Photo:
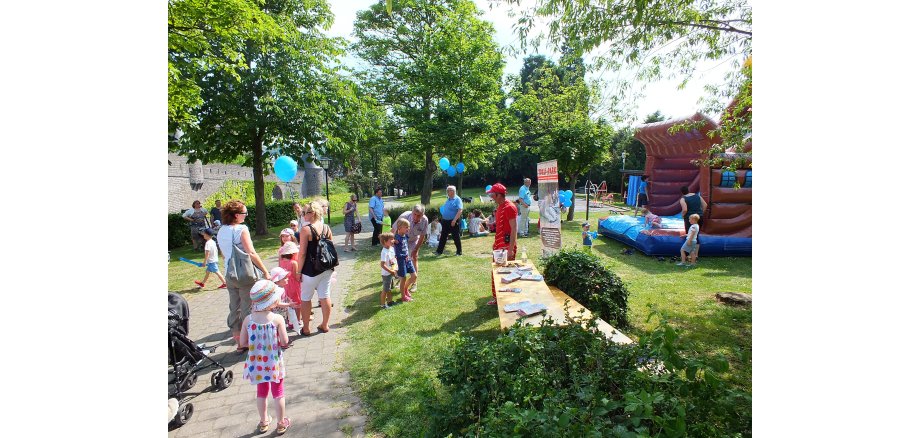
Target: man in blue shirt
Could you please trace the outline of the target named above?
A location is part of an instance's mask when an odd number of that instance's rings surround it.
[[[373,227],[373,232],[371,241],[371,245],[374,246],[379,243],[379,235],[381,234],[383,223],[383,218],[384,204],[382,197],[383,189],[379,187],[375,189],[374,195],[369,202],[369,217]]]
[[[460,238],[460,220],[463,209],[462,201],[456,195],[456,187],[451,185],[447,187],[447,191],[448,199],[440,208],[441,221],[442,229],[436,254],[442,255],[447,239],[449,233],[452,237],[456,248],[456,255],[462,255],[462,248]]]
[[[518,231],[518,237],[527,237],[529,230],[529,208],[532,202],[532,195],[529,189],[531,185],[531,179],[525,178],[522,185],[519,190],[519,196],[520,204],[519,202]]]

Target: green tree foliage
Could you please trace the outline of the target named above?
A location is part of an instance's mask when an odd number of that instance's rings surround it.
[[[418,157],[423,156],[424,171],[421,200],[425,204],[429,204],[436,165],[436,153],[461,152],[469,155],[471,164],[487,154],[479,152],[489,149],[488,134],[496,132],[497,117],[493,109],[501,101],[499,86],[502,61],[491,38],[492,28],[477,17],[479,13],[469,0],[405,0],[388,4],[382,0],[368,9],[359,12],[355,24],[356,43],[353,48],[359,56],[370,64],[371,87],[382,104],[388,107],[397,120],[400,133],[399,151]]]
[[[353,87],[329,67],[334,57],[342,53],[343,40],[326,37],[322,31],[332,24],[333,18],[325,0],[267,0],[260,8],[282,30],[282,37],[270,40],[246,39],[241,52],[245,68],[212,70],[197,82],[201,90],[202,103],[197,114],[197,123],[176,143],[170,145],[170,149],[187,156],[191,160],[200,159],[204,162],[229,160],[241,155],[246,156],[245,165],[253,167],[256,198],[256,234],[267,234],[263,188],[265,174],[270,168],[268,164],[273,156],[288,155],[295,157],[311,153],[311,146],[318,150],[329,150],[340,146],[345,141],[337,137],[336,123],[356,99]]]
[[[225,0],[219,1],[197,0],[170,0],[167,5],[168,9],[168,115],[171,131],[177,128],[186,129],[196,121],[196,110],[203,102],[199,81],[213,71],[219,70],[239,80],[239,76],[236,72],[247,68],[244,52],[246,41],[268,41],[281,36],[281,29],[270,16],[260,8],[261,2],[250,0]]]
[[[602,120],[596,122],[590,118],[598,98],[596,84],[589,84],[575,72],[569,71],[561,76],[545,65],[538,69],[532,84],[524,84],[514,94],[515,100],[511,107],[524,119],[525,130],[533,134],[542,159],[556,159],[560,174],[569,182],[570,190],[575,191],[578,177],[595,165],[605,162],[609,156],[609,144],[613,133],[611,127]],[[574,219],[574,208],[570,208],[567,220]]]
[[[731,60],[740,68],[730,72],[723,84],[709,86],[712,96],[706,109],[711,112],[721,112],[723,108],[717,107],[719,98],[734,97],[740,92],[739,101],[748,101],[751,74],[741,67],[741,62],[752,54],[752,9],[746,0],[700,0],[678,1],[621,0],[599,1],[538,0],[533,7],[517,8],[513,13],[518,19],[516,30],[523,46],[528,40],[536,46],[545,41],[560,47],[568,46],[580,53],[600,49],[597,67],[618,71],[634,69],[638,80],[624,79],[620,84],[612,84],[622,98],[628,90],[665,77],[679,75],[684,79],[682,86],[695,76],[701,61]],[[735,117],[731,127],[724,128],[723,143],[713,148],[713,153],[718,154],[733,146],[742,146],[751,131],[751,117]],[[548,32],[535,31],[535,24],[544,20],[549,21]],[[503,0],[509,4],[520,7],[521,0]],[[751,107],[741,104],[739,111],[748,111]]]

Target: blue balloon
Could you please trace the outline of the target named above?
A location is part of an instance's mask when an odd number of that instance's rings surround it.
[[[457,164],[456,167],[457,172],[461,173],[464,172],[465,168],[465,167],[464,163],[461,162]]]
[[[441,157],[439,161],[439,166],[441,169],[446,171],[449,168],[450,164],[449,160],[445,157]]]
[[[572,199],[573,197],[573,192],[571,190],[567,190],[565,191],[566,195],[567,200],[568,199]]]
[[[559,199],[563,201],[566,199],[568,199],[568,193],[567,195],[566,191],[562,191],[560,192],[559,193]]]
[[[563,203],[563,206],[567,208],[571,207],[572,206],[572,202],[570,199],[566,199]]]
[[[447,173],[449,177],[453,177],[457,175],[456,174],[457,172],[455,167],[453,166],[451,166],[447,168]]]
[[[493,185],[488,185],[485,187],[485,191],[488,193],[491,190],[492,186]]]
[[[281,156],[274,162],[274,170],[278,179],[286,183],[294,179],[297,171],[297,164],[291,157],[285,156]]]

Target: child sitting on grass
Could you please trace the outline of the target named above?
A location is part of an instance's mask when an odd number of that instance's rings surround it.
[[[398,271],[398,276],[401,277],[400,288],[403,302],[409,302],[413,301],[409,290],[411,286],[417,279],[416,270],[412,261],[408,253],[408,232],[410,225],[409,221],[404,218],[399,218],[396,223],[397,233],[395,237],[395,255],[397,262]]]
[[[440,223],[440,215],[435,214],[431,223],[430,229],[428,237],[428,245],[433,248],[435,248],[438,246],[440,235],[442,231],[442,227]]]
[[[690,227],[687,233],[685,242],[681,248],[681,262],[677,263],[678,266],[685,266],[689,268],[694,267],[696,262],[700,246],[698,242],[699,227],[698,223],[700,218],[699,214],[693,214],[689,216]],[[688,254],[690,257],[690,263],[686,263]]]
[[[380,302],[381,308],[385,310],[395,303],[392,298],[392,289],[393,283],[398,274],[395,268],[397,264],[395,253],[393,246],[394,240],[394,234],[386,232],[379,235],[379,241],[383,247],[381,251],[380,262],[382,281],[382,290],[380,296]]]
[[[474,209],[470,215],[469,224],[469,233],[471,237],[476,237],[487,236],[489,232],[482,216],[482,212],[478,209]]]
[[[211,273],[215,273],[218,278],[221,282],[221,285],[217,288],[226,289],[226,281],[218,267],[218,252],[216,243],[213,239],[214,231],[209,228],[203,228],[200,232],[205,241],[204,249],[205,251],[205,268],[206,272],[203,280],[194,282],[199,288],[203,288]]]

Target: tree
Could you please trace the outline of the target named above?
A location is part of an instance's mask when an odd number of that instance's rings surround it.
[[[221,70],[239,80],[236,71],[248,68],[243,53],[246,41],[271,40],[281,36],[281,29],[269,15],[260,9],[258,4],[251,0],[224,0],[216,2],[205,0],[169,0],[168,5],[168,116],[171,133],[178,129],[187,129],[196,122],[196,110],[203,102],[199,81],[214,70]]]
[[[536,33],[530,42],[538,46],[544,39],[557,46],[568,45],[580,54],[600,47],[601,53],[596,62],[598,67],[614,70],[635,69],[637,80],[625,79],[614,87],[622,96],[627,90],[669,75],[681,75],[684,80],[683,85],[697,73],[698,64],[704,60],[732,60],[738,65],[752,54],[752,13],[750,5],[744,0],[693,0],[677,2],[638,0],[583,1],[573,2],[566,0],[537,0],[536,5],[514,13],[519,23],[516,29],[522,46],[526,44],[529,35]],[[708,104],[707,110],[719,112],[717,99],[750,87],[750,78],[739,69],[728,74],[724,85],[710,85],[714,97]],[[735,117],[739,126],[731,128],[731,132],[751,133],[751,117]],[[548,32],[534,32],[534,25],[542,19],[550,21]],[[713,148],[713,153],[724,152],[727,148],[744,144],[723,142]],[[504,0],[508,4],[520,5],[520,0]],[[730,134],[726,136],[734,141],[743,141]]]
[[[590,115],[597,101],[597,86],[587,84],[583,78],[575,77],[570,73],[560,77],[548,67],[543,67],[536,87],[529,87],[527,93],[517,93],[512,107],[528,118],[529,129],[535,134],[541,157],[545,159],[556,159],[560,173],[569,182],[570,190],[575,191],[578,177],[592,167],[605,161],[609,156],[609,146],[613,131],[603,120],[597,121],[591,120]],[[574,208],[570,208],[567,220],[574,220]],[[555,92],[541,93],[540,90],[556,90]]]
[[[489,144],[483,139],[492,128],[494,118],[490,105],[496,105],[493,97],[500,81],[500,72],[493,88],[489,83],[496,71],[501,72],[501,59],[491,42],[491,27],[477,17],[479,13],[470,0],[407,0],[393,3],[391,13],[387,6],[383,0],[359,12],[355,24],[356,43],[353,48],[359,56],[370,64],[373,88],[381,103],[387,106],[398,121],[401,132],[400,150],[412,156],[423,156],[424,172],[421,199],[422,204],[430,203],[434,173],[437,169],[435,162],[435,152],[457,151],[474,158]],[[473,102],[470,95],[484,96],[484,102]],[[473,52],[473,48],[480,48],[481,52]]]
[[[256,234],[267,234],[264,193],[264,174],[273,155],[289,155],[297,157],[314,149],[328,150],[339,146],[345,141],[336,137],[335,122],[355,101],[348,85],[328,66],[334,57],[342,53],[343,41],[326,37],[322,31],[332,24],[333,16],[324,0],[266,0],[261,10],[270,17],[282,31],[282,37],[268,41],[246,39],[242,54],[246,68],[214,69],[198,80],[203,103],[197,113],[197,123],[171,149],[189,157],[207,162],[232,159],[240,155],[246,156],[245,164],[253,168],[256,198]]]

